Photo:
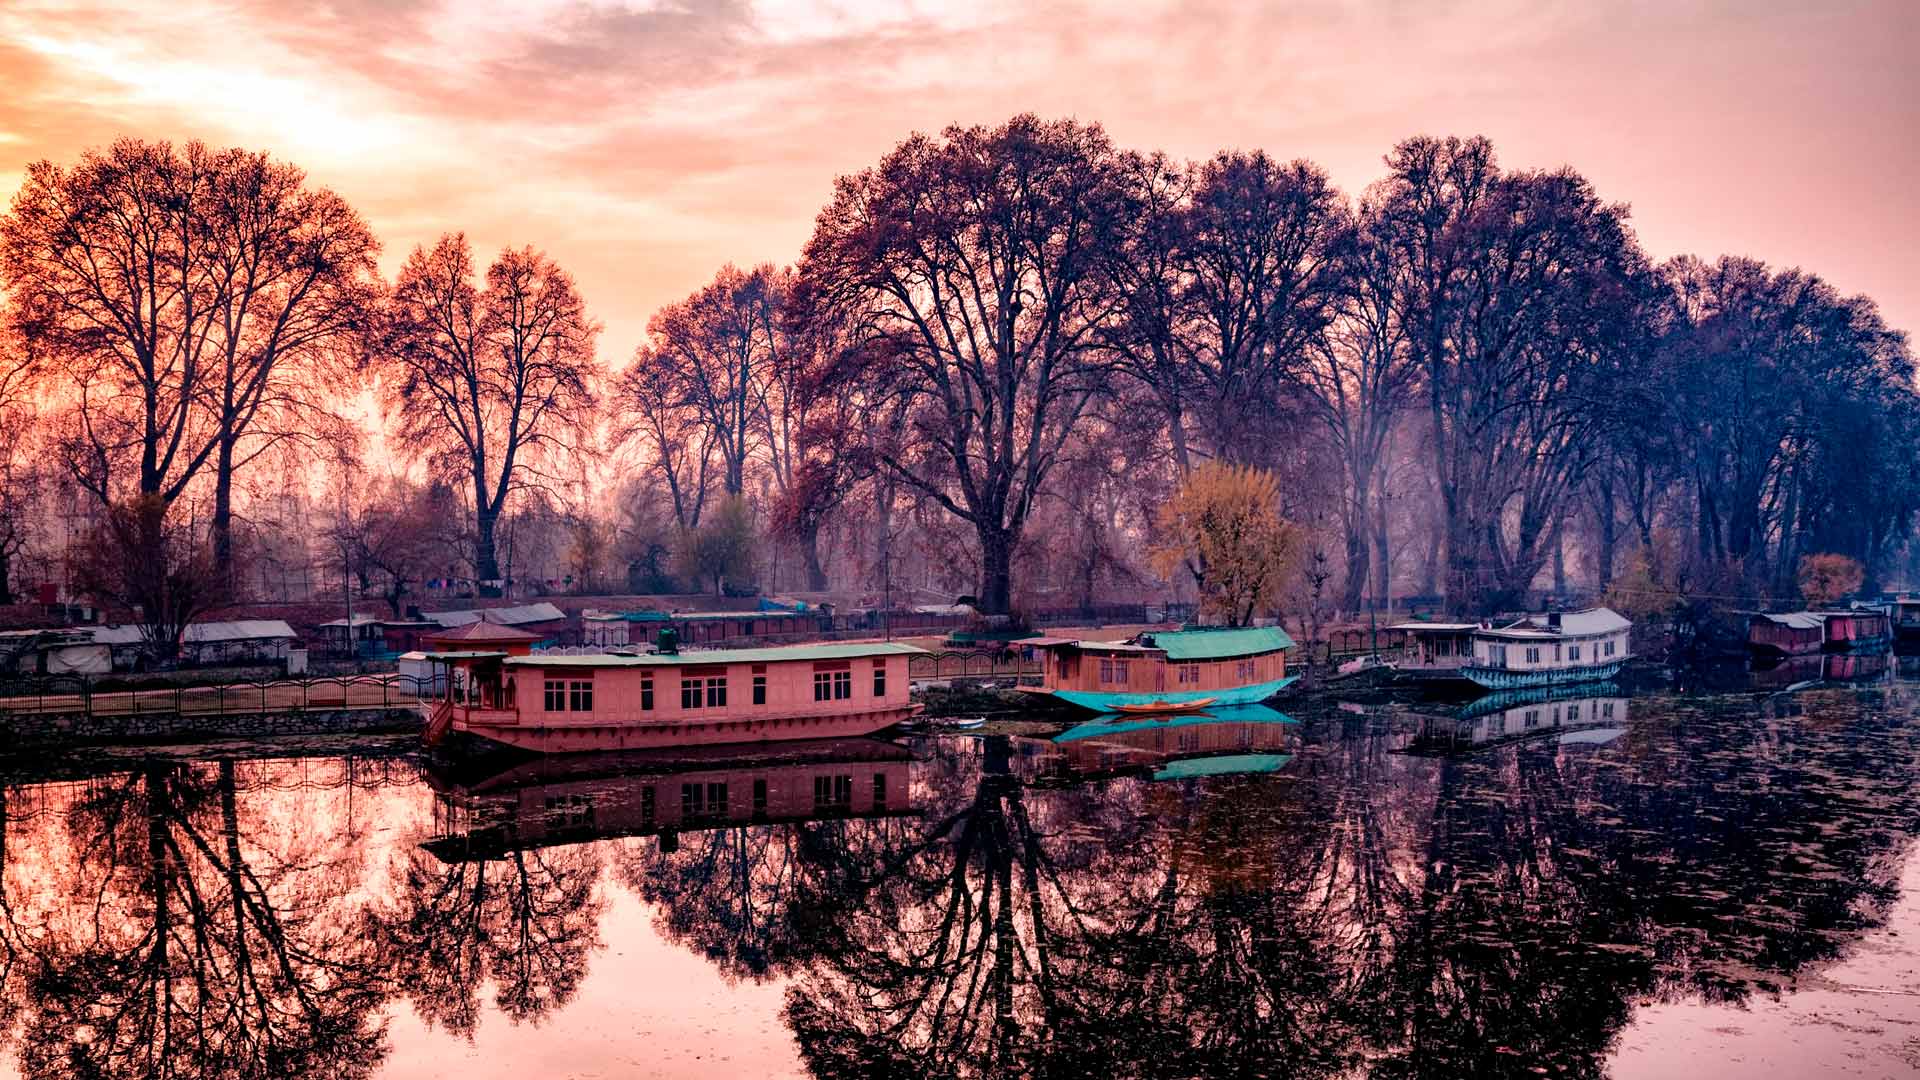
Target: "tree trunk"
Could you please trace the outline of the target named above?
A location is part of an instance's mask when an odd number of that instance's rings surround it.
[[[1362,607],[1370,572],[1369,544],[1364,521],[1364,506],[1345,524],[1345,543],[1346,571],[1342,589],[1341,610],[1345,612],[1358,613]]]
[[[1564,535],[1564,518],[1554,525],[1551,542],[1552,546],[1552,556],[1553,584],[1556,597],[1565,595],[1567,586]]]
[[[798,540],[806,573],[808,590],[814,592],[825,592],[829,587],[827,575],[821,562],[818,548],[819,528],[817,524],[809,524]]]
[[[1373,505],[1371,509],[1373,540],[1372,562],[1373,568],[1373,595],[1375,607],[1391,609],[1391,553],[1386,486],[1383,482],[1377,487]]]
[[[0,605],[9,605],[15,602],[11,586],[11,558],[4,550],[0,550]]]
[[[982,613],[988,615],[1005,615],[1010,613],[1011,565],[1014,537],[1005,528],[982,525],[977,527],[981,546],[982,560],[981,583],[977,599]]]
[[[211,535],[214,559],[220,573],[226,577],[229,588],[233,586],[232,575],[232,498],[234,445],[231,440],[223,439],[218,447],[213,508],[211,526]]]
[[[483,503],[476,514],[475,553],[474,561],[476,578],[483,583],[498,581],[500,574],[496,542],[497,510],[488,508]],[[497,586],[482,584],[480,588],[480,595],[498,595]]]
[[[1596,580],[1598,592],[1604,593],[1610,588],[1616,553],[1617,540],[1614,493],[1610,481],[1599,486],[1595,510],[1598,529],[1598,540],[1596,558]]]

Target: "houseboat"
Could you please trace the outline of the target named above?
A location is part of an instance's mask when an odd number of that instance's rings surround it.
[[[1920,642],[1920,598],[1902,595],[1890,603],[1892,630],[1896,641],[1904,643]]]
[[[1752,612],[1748,618],[1748,648],[1757,655],[1778,657],[1819,653],[1825,646],[1824,616],[1810,612],[1770,613]]]
[[[667,634],[662,650],[645,654],[513,655],[505,650],[471,650],[425,654],[429,663],[447,668],[445,695],[433,703],[426,734],[431,743],[458,731],[515,748],[539,752],[599,751],[862,736],[890,728],[920,711],[909,700],[908,658],[923,651],[897,642],[833,643],[750,649],[677,651]]]
[[[1020,642],[1042,660],[1041,686],[1028,691],[1093,712],[1170,713],[1213,706],[1256,704],[1272,698],[1298,677],[1287,675],[1285,653],[1295,642],[1279,627],[1257,628],[1197,628],[1142,633],[1127,641],[1109,642],[1062,639],[1039,639]]]
[[[1480,628],[1478,623],[1416,622],[1397,624],[1388,630],[1401,634],[1404,643],[1400,651],[1387,657],[1403,679],[1422,682],[1463,681],[1462,669],[1471,662],[1474,654],[1473,633]]]
[[[1614,677],[1629,657],[1628,640],[1631,622],[1608,608],[1598,607],[1580,611],[1529,616],[1501,627],[1482,626],[1472,634],[1474,653],[1471,662],[1459,669],[1464,677],[1487,689],[1503,690],[1602,680]]]
[[[1891,621],[1887,613],[1879,607],[1862,607],[1845,610],[1817,613],[1824,623],[1824,648],[1831,652],[1862,652],[1884,650],[1892,641]]]

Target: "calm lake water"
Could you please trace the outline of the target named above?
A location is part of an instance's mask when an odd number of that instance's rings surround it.
[[[182,758],[8,782],[0,854],[0,1077],[587,1077],[1358,1076],[1920,1076],[1920,685],[1878,674],[1863,683],[1795,692],[1499,700],[1466,710],[1324,707],[1287,716],[1249,709],[1204,722],[1081,730],[1071,739],[1003,735],[792,746],[775,760],[582,758],[446,776],[405,755]]]

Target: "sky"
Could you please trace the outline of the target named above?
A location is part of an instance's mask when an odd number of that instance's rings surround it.
[[[794,260],[837,176],[871,165],[911,131],[1000,122],[1021,111],[1101,122],[1119,145],[1194,158],[1233,148],[1317,161],[1349,193],[1377,179],[1390,146],[1411,134],[1488,135],[1508,168],[1574,166],[1609,200],[1625,203],[1651,256],[1743,254],[1820,273],[1843,291],[1875,297],[1892,326],[1920,331],[1920,2],[1909,0],[1595,2],[1422,0],[864,3],[829,0],[312,0],[287,4],[252,0],[0,1],[0,197],[10,199],[30,161],[67,162],[122,135],[268,149],[358,206],[383,239],[386,272],[444,231],[465,230],[481,252],[533,243],[572,271],[605,330],[600,353],[617,367],[643,338],[649,314],[699,287],[722,265]]]

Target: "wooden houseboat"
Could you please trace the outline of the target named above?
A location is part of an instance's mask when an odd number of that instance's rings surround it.
[[[1897,642],[1920,642],[1920,598],[1902,595],[1891,602],[1891,628]]]
[[[1043,660],[1042,685],[1029,691],[1099,714],[1143,707],[1159,712],[1260,703],[1274,696],[1298,677],[1287,675],[1285,653],[1295,642],[1279,627],[1258,628],[1198,628],[1143,633],[1127,641],[1107,642],[1064,639],[1042,639],[1020,642]]]
[[[1503,690],[1602,680],[1614,677],[1629,657],[1628,638],[1631,622],[1609,608],[1597,607],[1580,611],[1529,616],[1501,627],[1482,627],[1473,632],[1473,661],[1459,669],[1464,677],[1491,690]]]
[[[1402,634],[1404,644],[1400,652],[1386,656],[1402,677],[1418,681],[1456,681],[1464,679],[1460,671],[1471,662],[1474,654],[1473,633],[1480,628],[1478,623],[1416,622],[1397,624],[1388,630]]]
[[[908,657],[923,651],[901,643],[864,642],[724,650],[663,651],[643,654],[509,655],[505,650],[472,650],[426,654],[429,662],[447,667],[446,695],[433,704],[427,730],[430,743],[458,731],[512,747],[539,752],[612,750],[860,736],[887,729],[920,711],[909,699]]]
[[[1821,652],[1825,643],[1824,617],[1811,612],[1769,613],[1754,612],[1749,614],[1747,642],[1750,650],[1761,656],[1794,656]]]
[[[1892,641],[1891,620],[1886,612],[1878,607],[1863,607],[1853,609],[1816,613],[1823,620],[1825,650],[1835,652],[1865,652],[1885,649]]]

